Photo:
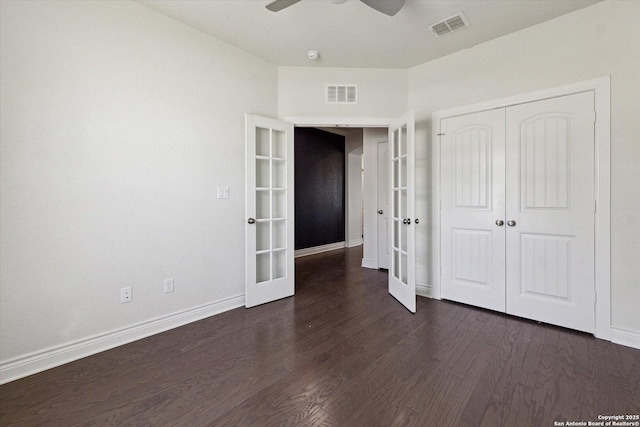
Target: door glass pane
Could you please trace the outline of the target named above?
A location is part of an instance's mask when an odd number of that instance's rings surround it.
[[[400,138],[399,130],[395,130],[393,133],[393,157],[395,158],[399,157],[400,153],[399,152],[399,136]]]
[[[394,248],[397,249],[400,247],[400,228],[402,224],[399,220],[394,220],[393,223],[393,228],[394,226],[393,233],[393,243],[392,243]]]
[[[256,191],[256,219],[270,219],[270,201],[269,190],[263,190],[261,191]]]
[[[398,212],[400,209],[400,195],[397,190],[396,192],[395,189],[391,195],[392,198],[391,203],[391,207],[390,205],[391,210],[390,214],[391,218],[398,218]]]
[[[255,224],[256,228],[256,250],[259,251],[267,250],[271,249],[270,240],[270,222],[258,222]]]
[[[402,218],[406,218],[407,216],[407,192],[406,190],[402,190],[398,192],[400,195],[400,204],[399,217]]]
[[[286,211],[287,205],[286,207],[287,202],[286,197],[286,191],[278,191],[274,190],[272,195],[273,211],[272,209],[273,214],[273,218],[286,218]]]
[[[399,137],[400,153],[401,156],[407,154],[407,128],[408,127],[404,126],[403,127],[399,129],[400,135]]]
[[[256,159],[256,187],[261,188],[270,188],[270,161],[267,159]]]
[[[406,225],[402,224],[401,226],[400,224],[400,247],[402,251],[406,252],[407,250],[407,232],[408,228]]]
[[[399,159],[395,159],[392,164],[393,170],[393,188],[397,188],[399,187],[401,182],[400,175],[401,170],[400,169],[400,161]]]
[[[271,280],[271,273],[270,269],[271,265],[270,259],[271,257],[271,253],[266,253],[262,254],[256,254],[256,282],[260,283],[261,282],[265,282]]]
[[[407,274],[407,254],[401,254],[400,257],[400,265],[401,275],[400,279],[403,283],[407,283],[408,279]]]
[[[272,164],[273,170],[273,188],[286,188],[286,175],[287,171],[286,168],[286,161],[280,160],[273,160]]]
[[[273,157],[282,159],[286,159],[286,136],[285,132],[273,130]]]
[[[273,279],[282,278],[286,276],[286,250],[281,251],[275,251],[273,254]]]
[[[401,158],[400,163],[400,172],[399,170],[400,180],[399,178],[400,187],[406,188],[407,186],[407,158],[406,156]]]
[[[287,223],[285,219],[280,221],[275,221],[272,223],[273,243],[273,249],[281,249],[286,247],[286,225]]]
[[[256,127],[256,156],[263,156],[270,157],[270,140],[269,136],[270,130],[268,129]]]
[[[396,279],[400,279],[400,260],[399,253],[396,249],[393,252],[393,275]]]

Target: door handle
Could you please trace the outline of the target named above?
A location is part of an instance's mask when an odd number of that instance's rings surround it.
[[[409,225],[411,224],[411,220],[410,218],[406,218],[404,219],[403,220],[403,224]]]
[[[507,223],[508,226],[512,227],[516,225],[516,221],[512,220],[508,220]]]
[[[419,224],[419,220],[417,217],[414,222],[415,224]]]
[[[502,226],[504,225],[504,221],[500,219],[499,219],[495,221],[495,224],[498,226]]]
[[[248,224],[253,224],[257,221],[253,218],[249,218],[248,220]]]
[[[377,213],[381,215],[385,212],[381,209],[376,212],[379,212]]]

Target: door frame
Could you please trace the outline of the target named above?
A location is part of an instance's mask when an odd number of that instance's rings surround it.
[[[499,108],[504,108],[516,105],[588,91],[593,91],[595,95],[596,120],[595,127],[595,192],[596,204],[595,211],[595,289],[596,293],[595,314],[595,337],[612,341],[611,315],[610,250],[611,245],[610,220],[610,95],[610,75],[599,78],[513,96],[451,109],[434,112],[431,117],[432,131],[432,212],[432,260],[434,283],[432,297],[441,299],[440,218],[440,120],[447,118]]]
[[[377,149],[375,153],[376,159],[376,182],[377,190],[375,194],[376,197],[375,204],[378,210],[382,208],[380,197],[380,165],[381,161],[380,148],[380,144],[387,144],[388,148],[389,143],[388,138],[386,140],[375,142]],[[383,258],[380,253],[381,247],[381,236],[380,223],[381,221],[379,213],[377,219],[377,232],[375,236],[377,240],[377,255],[376,257],[378,268],[383,268],[388,270],[390,265],[390,255],[387,253],[387,260],[386,267],[382,265],[381,261]],[[390,204],[387,193],[387,204],[386,208],[387,222],[387,228],[385,233],[386,237],[386,246],[387,252],[390,248],[389,241],[389,226],[390,228],[389,214]],[[390,171],[388,170],[389,156],[390,154],[387,148],[387,158],[383,160],[387,166],[387,180],[386,185],[387,191],[390,184]],[[374,140],[377,141],[378,137]]]
[[[373,138],[371,142],[376,144],[379,142],[388,140],[388,133],[386,130],[397,118],[392,117],[387,118],[345,117],[312,117],[284,117],[282,120],[293,123],[294,127],[333,128],[374,128],[385,129],[384,136]],[[374,269],[379,269],[379,261],[377,253],[378,240],[377,233],[377,227],[374,234],[367,226],[367,215],[371,215],[377,218],[377,208],[370,212],[373,207],[377,206],[377,189],[375,194],[368,194],[365,187],[362,196],[365,206],[364,228],[365,232],[363,248],[367,245],[373,245],[376,249],[374,258],[370,256],[365,258],[366,254],[363,253],[362,267]],[[365,179],[373,172],[368,164],[365,168]],[[377,177],[377,151],[376,156],[375,173]],[[363,145],[363,150],[367,150]]]

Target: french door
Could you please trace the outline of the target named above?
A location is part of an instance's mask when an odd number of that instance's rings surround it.
[[[245,124],[246,136],[245,140],[246,162],[246,222],[245,226],[246,252],[246,307],[254,306],[293,295],[295,290],[294,250],[294,223],[293,124],[277,120],[246,114]]]
[[[294,248],[293,124],[276,120],[247,114],[246,119],[246,244],[246,308],[293,295],[295,291]],[[414,159],[414,147],[415,119],[412,111],[389,125],[389,163],[388,172],[390,176],[389,197],[390,212],[389,241],[389,292],[411,312],[416,311],[415,272],[415,226],[419,221],[415,218]]]
[[[388,285],[389,293],[393,296],[410,311],[416,313],[415,260],[415,226],[418,221],[415,217],[415,200],[414,143],[415,125],[414,113],[412,111],[397,120],[389,126],[389,157],[390,191],[389,195],[390,213],[389,241],[390,245],[390,263]]]

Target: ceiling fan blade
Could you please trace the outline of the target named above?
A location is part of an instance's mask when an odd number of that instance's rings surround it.
[[[360,0],[364,3],[370,7],[389,16],[393,16],[399,12],[404,5],[406,0]]]
[[[266,5],[267,9],[273,12],[277,12],[288,7],[293,5],[297,3],[302,0],[276,0]]]

